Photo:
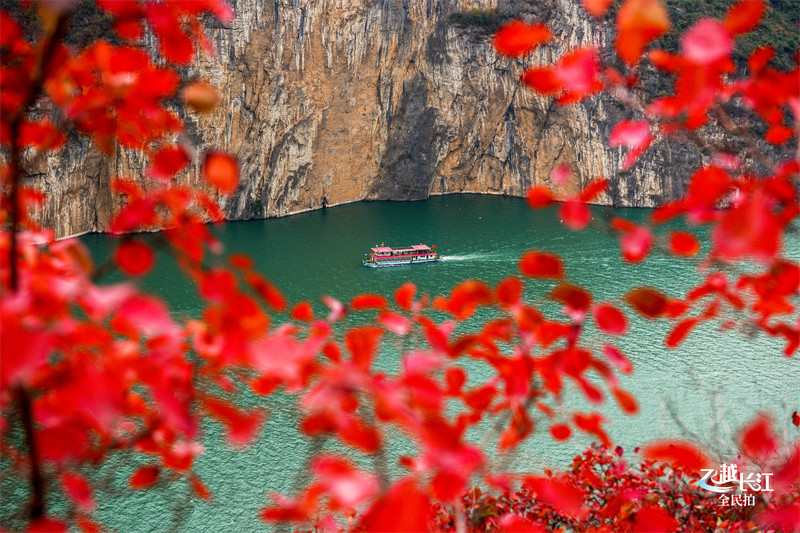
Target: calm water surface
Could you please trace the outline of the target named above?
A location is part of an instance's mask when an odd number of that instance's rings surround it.
[[[576,235],[562,227],[553,211],[531,211],[522,199],[471,195],[452,195],[419,202],[358,203],[277,219],[228,223],[213,228],[229,252],[240,251],[250,254],[263,272],[281,288],[292,302],[307,299],[319,303],[319,296],[327,293],[344,301],[361,292],[390,294],[399,284],[413,280],[422,292],[441,295],[462,279],[479,278],[493,284],[516,272],[519,254],[533,248],[558,253],[564,258],[571,282],[591,288],[598,299],[616,300],[634,286],[654,285],[678,296],[699,279],[694,263],[657,255],[636,266],[621,263],[617,241],[593,229]],[[611,439],[628,450],[650,439],[682,434],[672,411],[688,431],[712,441],[713,420],[718,420],[720,437],[728,442],[735,427],[758,410],[770,409],[784,422],[800,400],[800,361],[781,356],[782,344],[762,336],[752,340],[704,326],[674,351],[662,347],[668,326],[634,318],[632,333],[618,343],[635,365],[634,376],[621,378],[622,385],[638,398],[641,408],[639,416],[625,416],[612,401],[599,406],[588,405],[574,388],[565,393],[563,411],[598,409],[609,418]],[[296,416],[287,397],[270,397],[271,417],[258,444],[241,452],[227,448],[219,428],[209,423],[204,442],[207,451],[197,462],[197,470],[216,494],[211,504],[197,500],[183,483],[166,484],[153,492],[132,494],[123,487],[132,463],[124,457],[104,470],[111,482],[100,498],[99,518],[111,527],[125,531],[248,531],[267,528],[256,518],[270,491],[291,492],[307,478],[304,461],[309,445],[294,431]],[[556,443],[546,436],[545,425],[508,461],[516,469],[566,468],[571,458],[590,442],[579,434],[566,443]],[[421,243],[435,244],[443,259],[440,263],[379,269],[364,268],[359,262],[367,248],[382,242],[392,246]],[[167,300],[177,314],[195,316],[201,307],[194,290],[169,260],[162,259],[157,270],[143,281],[144,287]],[[106,236],[90,235],[82,238],[98,257],[107,255],[113,244]],[[388,347],[377,364],[389,371],[397,367],[397,352]],[[536,299],[552,287],[552,283],[529,282],[526,296]],[[642,221],[649,212],[642,210],[614,210],[616,214]],[[486,370],[473,362],[469,369],[475,380],[486,375]],[[407,443],[397,440],[391,455],[407,451]],[[788,243],[791,256],[800,259],[800,244]]]

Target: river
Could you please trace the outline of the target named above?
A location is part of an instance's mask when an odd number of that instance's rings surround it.
[[[261,271],[282,289],[291,302],[307,299],[318,303],[324,293],[346,301],[361,292],[390,294],[399,285],[411,279],[423,293],[444,294],[461,279],[478,278],[493,284],[517,271],[518,257],[526,250],[536,248],[562,255],[571,281],[591,288],[596,298],[615,300],[637,285],[653,285],[677,297],[699,279],[696,262],[655,254],[639,265],[623,264],[616,240],[596,230],[573,233],[560,225],[554,210],[532,211],[522,199],[479,195],[449,195],[418,202],[360,202],[283,218],[220,224],[213,228],[228,252],[241,251],[252,255]],[[632,332],[618,343],[635,365],[635,374],[620,381],[640,401],[640,415],[626,417],[611,400],[598,408],[610,419],[609,432],[614,441],[628,450],[648,440],[682,433],[671,413],[675,414],[685,429],[712,441],[716,421],[720,438],[729,443],[736,426],[762,408],[773,411],[783,424],[800,399],[800,361],[783,357],[781,343],[763,336],[751,340],[735,332],[719,332],[712,326],[703,326],[675,351],[662,346],[668,325],[633,317]],[[227,448],[218,426],[209,423],[203,442],[206,449],[195,468],[215,493],[212,504],[194,498],[185,483],[165,484],[152,491],[131,493],[123,487],[131,466],[125,457],[103,469],[113,482],[100,496],[98,518],[112,528],[125,531],[248,531],[268,528],[256,518],[270,491],[292,492],[298,480],[306,477],[302,470],[309,446],[294,430],[295,414],[285,396],[270,397],[271,417],[258,444],[241,452]],[[511,465],[518,470],[565,469],[572,456],[587,446],[589,439],[579,434],[566,443],[555,443],[542,427],[515,456]],[[142,280],[143,286],[168,301],[175,313],[194,317],[200,307],[192,285],[187,283],[171,261],[162,257],[155,271]],[[359,262],[369,247],[382,242],[391,245],[434,243],[443,259],[440,263],[379,269],[364,268]],[[89,234],[81,238],[99,259],[113,248],[110,237]],[[566,392],[564,409],[592,410],[574,389]],[[529,282],[526,295],[534,298],[552,287],[552,283]],[[646,210],[617,209],[613,212],[642,222],[650,212]],[[380,364],[390,369],[398,359],[390,353],[381,355]],[[792,242],[790,255],[800,259],[800,244]],[[398,454],[407,444],[398,440],[393,451]]]

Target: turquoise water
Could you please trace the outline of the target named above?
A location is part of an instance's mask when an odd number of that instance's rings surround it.
[[[252,255],[260,270],[278,285],[292,302],[309,299],[323,312],[319,297],[325,293],[345,301],[362,292],[390,294],[399,284],[413,280],[422,292],[441,295],[462,279],[479,278],[493,284],[517,271],[518,257],[532,247],[562,255],[571,281],[591,288],[597,299],[615,300],[635,286],[654,285],[678,296],[699,279],[694,262],[656,255],[636,266],[621,262],[617,241],[596,230],[573,234],[560,225],[554,211],[531,211],[522,199],[472,195],[453,195],[406,203],[381,202],[352,204],[278,219],[227,223],[213,228],[229,252],[242,251]],[[730,445],[733,428],[760,409],[771,409],[782,422],[800,405],[800,361],[783,357],[780,343],[762,336],[752,340],[735,333],[719,333],[711,326],[701,328],[675,351],[662,347],[668,325],[634,318],[632,333],[618,343],[635,365],[633,377],[622,377],[621,384],[639,399],[641,410],[638,416],[625,416],[611,400],[598,408],[610,419],[609,432],[613,440],[628,450],[650,439],[683,434],[671,411],[686,430],[710,441]],[[116,530],[137,531],[199,530],[204,531],[248,531],[267,528],[256,519],[270,491],[292,492],[298,480],[305,480],[304,462],[309,446],[294,430],[295,414],[287,397],[270,397],[271,417],[258,444],[242,452],[228,449],[217,426],[209,425],[197,470],[216,495],[211,505],[193,497],[185,483],[164,484],[152,492],[132,494],[124,488],[125,476],[113,474],[131,470],[129,457],[105,468],[111,482],[101,495],[98,518]],[[509,462],[518,470],[565,469],[571,457],[587,446],[589,439],[579,434],[566,443],[557,443],[548,438],[544,425]],[[383,242],[391,246],[421,243],[435,244],[444,261],[432,264],[376,269],[362,267],[360,261],[367,248]],[[167,300],[178,314],[194,316],[200,307],[193,289],[169,260],[162,260],[156,271],[142,282],[146,288]],[[82,239],[99,258],[113,246],[106,236],[90,235]],[[566,391],[563,410],[593,410],[574,389]],[[550,289],[553,283],[529,282],[526,295],[535,299]],[[389,370],[397,364],[396,351],[386,350],[378,364]],[[619,209],[610,212],[643,221],[648,211]],[[792,242],[791,255],[800,259],[800,244]],[[392,451],[396,456],[407,444],[398,441]],[[485,370],[476,366],[470,371],[479,377]]]

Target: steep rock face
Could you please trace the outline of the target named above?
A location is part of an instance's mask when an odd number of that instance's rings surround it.
[[[485,30],[452,24],[451,14],[473,8],[490,9],[548,23],[556,35],[555,43],[541,48],[523,66],[551,62],[567,49],[586,44],[607,45],[605,31],[591,23],[577,0],[239,0],[233,3],[238,17],[230,28],[212,28],[218,56],[200,60],[188,74],[209,79],[219,87],[223,100],[215,114],[186,117],[188,138],[200,148],[219,147],[238,156],[243,177],[238,192],[220,200],[228,219],[242,219],[283,215],[361,199],[414,200],[441,193],[474,192],[522,196],[531,184],[549,184],[549,172],[558,164],[571,163],[576,171],[570,184],[557,190],[558,196],[568,195],[596,176],[608,176],[613,185],[600,202],[631,206],[652,206],[681,194],[688,168],[696,163],[690,153],[662,143],[629,173],[619,173],[622,152],[604,146],[611,126],[624,115],[607,99],[600,97],[563,108],[526,90],[518,81],[523,64],[496,56]],[[50,197],[39,218],[60,235],[105,230],[116,202],[107,188],[109,175],[143,176],[142,159],[122,152],[109,159],[102,159],[85,141],[60,154],[50,156],[31,182],[47,191]],[[182,182],[200,184],[196,171],[179,177]]]

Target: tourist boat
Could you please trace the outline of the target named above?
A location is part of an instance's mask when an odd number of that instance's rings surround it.
[[[395,248],[383,246],[371,248],[371,254],[365,254],[363,261],[364,266],[376,267],[433,262],[440,260],[440,257],[436,250],[436,246],[430,247],[423,244],[399,248]]]

